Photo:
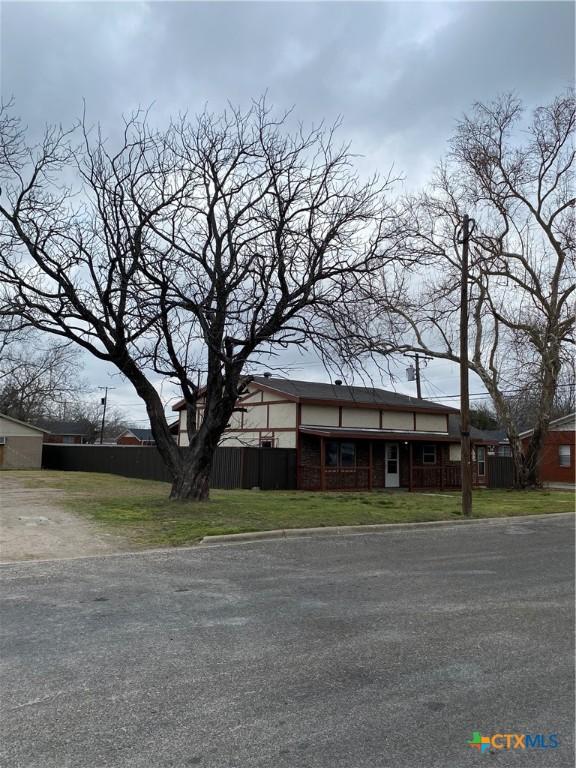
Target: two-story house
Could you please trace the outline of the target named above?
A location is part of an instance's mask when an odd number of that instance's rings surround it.
[[[294,448],[297,456],[297,488],[319,490],[394,488],[446,489],[460,487],[460,440],[457,410],[437,403],[375,388],[348,386],[338,381],[332,384],[274,378],[268,375],[254,378],[241,398],[220,444],[224,446],[253,446],[267,448]],[[486,448],[478,438],[474,447],[474,479],[476,485],[484,485],[486,476]],[[185,446],[188,442],[185,407],[182,400],[173,407],[180,412],[179,444]],[[199,398],[197,419],[202,420],[202,398]]]

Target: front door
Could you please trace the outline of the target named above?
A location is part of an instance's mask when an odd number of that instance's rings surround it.
[[[386,443],[385,464],[385,487],[398,488],[400,484],[399,479],[399,443]]]

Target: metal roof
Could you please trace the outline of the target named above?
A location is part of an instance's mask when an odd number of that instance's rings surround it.
[[[432,442],[439,441],[447,441],[454,442],[454,439],[446,432],[437,432],[397,430],[370,428],[340,427],[335,427],[316,425],[306,425],[299,428],[300,433],[329,438],[371,439],[380,440],[412,441],[416,440]]]

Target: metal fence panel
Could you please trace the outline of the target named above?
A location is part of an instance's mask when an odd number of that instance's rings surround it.
[[[487,465],[487,484],[488,488],[510,488],[514,486],[514,467],[512,457],[508,456],[503,456],[489,455]]]
[[[170,482],[171,477],[155,446],[119,446],[43,444],[42,468],[58,470],[111,473],[129,477]],[[267,490],[278,489],[292,489],[296,487],[296,449],[235,447],[218,447],[215,453],[211,478],[211,487],[225,489],[260,487]]]

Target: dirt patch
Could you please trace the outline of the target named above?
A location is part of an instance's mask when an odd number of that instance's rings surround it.
[[[98,555],[129,550],[129,542],[118,536],[103,532],[95,526],[63,509],[61,504],[61,493],[58,489],[40,488],[30,489],[25,486],[23,478],[19,479],[16,473],[0,473],[0,562],[76,557],[90,555]]]

